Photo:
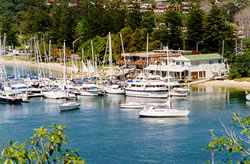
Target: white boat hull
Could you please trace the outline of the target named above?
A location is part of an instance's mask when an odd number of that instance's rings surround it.
[[[250,94],[246,95],[246,100],[249,101],[250,101]]]
[[[126,92],[122,89],[106,89],[105,92],[106,90],[107,94],[115,94],[124,95],[125,93]]]
[[[151,98],[168,98],[169,94],[168,96],[168,92],[154,92],[138,91],[134,91],[126,90],[125,94],[127,95],[125,96],[136,97]]]
[[[100,91],[81,91],[80,94],[80,96],[98,96],[99,92]]]
[[[160,117],[187,117],[190,111],[186,110],[182,110],[170,109],[161,108],[158,108],[154,109],[145,109],[139,112],[139,116],[142,117],[157,117],[155,118]]]
[[[80,105],[81,104],[76,104],[78,105],[68,106],[59,106],[59,107],[61,111],[66,111],[70,110],[79,109]]]
[[[64,92],[59,92],[61,91],[57,92],[52,91],[50,92],[44,92],[43,94],[45,98],[53,99],[57,99],[70,98],[74,98],[77,97],[73,94],[67,94]]]

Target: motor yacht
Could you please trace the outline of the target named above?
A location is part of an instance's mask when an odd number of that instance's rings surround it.
[[[9,92],[3,92],[5,91],[1,92],[0,93],[0,103],[15,104],[21,104],[22,102],[22,98],[17,95],[17,94]]]
[[[138,81],[134,81],[128,84],[128,87],[125,88],[125,92],[126,96],[140,97],[149,98],[167,98],[169,93],[168,90],[168,85],[170,85],[172,87],[179,86],[179,83],[176,81],[168,81],[164,80],[161,76],[155,75],[150,75]]]

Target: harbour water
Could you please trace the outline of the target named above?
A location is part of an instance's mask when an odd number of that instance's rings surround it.
[[[60,112],[58,106],[64,100],[55,100],[40,98],[33,98],[29,103],[21,105],[14,105],[0,104],[0,142],[5,138],[22,142],[33,134],[33,129],[42,126],[48,126],[52,124],[59,124],[69,127],[65,132],[67,136],[71,141],[68,146],[72,148],[78,149],[81,156],[88,163],[116,163],[114,164],[123,163],[186,163],[204,163],[210,159],[210,153],[200,149],[207,146],[211,138],[209,133],[209,129],[214,129],[216,134],[221,135],[223,130],[220,125],[219,118],[226,119],[230,118],[233,112],[239,112],[243,114],[249,113],[250,109],[250,102],[245,101],[244,91],[233,90],[229,90],[222,88],[206,87],[192,89],[191,95],[185,98],[173,98],[173,103],[175,107],[190,109],[190,114],[188,118],[138,118],[138,110],[128,110],[120,109],[120,103],[129,102],[149,101],[154,102],[164,100],[147,99],[131,98],[123,96],[111,95],[100,97],[81,97],[77,100],[81,103],[81,109],[67,112]]]

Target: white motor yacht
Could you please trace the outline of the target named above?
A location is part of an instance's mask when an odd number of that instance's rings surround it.
[[[13,104],[21,104],[22,102],[22,98],[20,97],[15,93],[10,92],[6,92],[2,91],[4,92],[0,92],[0,103]]]
[[[151,75],[147,77],[146,76],[143,80],[137,81],[133,81],[131,84],[130,82],[127,88],[125,88],[125,92],[126,96],[140,97],[151,98],[166,98],[169,96],[168,87],[166,86],[170,85],[171,87],[178,86],[179,86],[179,83],[176,81],[172,82],[168,81],[165,81],[161,76],[155,75]]]
[[[80,105],[81,104],[76,102],[72,101],[74,102],[68,101],[70,102],[66,102],[62,104],[59,106],[61,112],[62,111],[66,111],[70,110],[79,109]]]

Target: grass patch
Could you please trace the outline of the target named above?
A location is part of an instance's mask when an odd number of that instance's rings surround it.
[[[241,82],[245,82],[243,81],[250,82],[250,77],[243,77],[241,78],[235,78],[234,81]]]

